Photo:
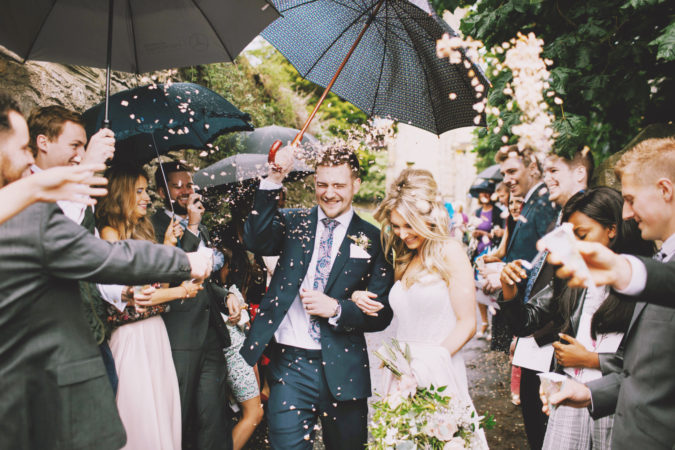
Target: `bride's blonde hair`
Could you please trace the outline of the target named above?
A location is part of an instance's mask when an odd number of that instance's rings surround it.
[[[451,237],[449,233],[449,216],[442,202],[436,182],[429,171],[418,169],[404,169],[390,186],[384,199],[374,214],[374,218],[381,223],[382,231],[381,235],[382,245],[388,258],[392,258],[396,279],[401,279],[417,251],[420,255],[423,270],[412,276],[411,282],[417,281],[422,273],[438,273],[449,285],[451,269],[444,255],[444,246]],[[417,234],[425,239],[418,250],[410,250],[401,239],[394,234],[391,223],[391,214],[393,210],[397,211]]]

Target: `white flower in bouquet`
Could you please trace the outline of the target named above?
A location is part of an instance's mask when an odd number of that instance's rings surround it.
[[[443,446],[443,450],[462,450],[466,448],[465,445],[465,441],[460,437],[454,437]]]

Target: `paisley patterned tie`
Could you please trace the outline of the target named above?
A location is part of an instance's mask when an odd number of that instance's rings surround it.
[[[333,219],[325,218],[322,221],[324,228],[321,236],[314,280],[313,285],[313,290],[324,292],[325,287],[330,273],[331,265],[331,253],[333,242],[333,233],[339,222]],[[320,324],[317,316],[310,315],[309,333],[310,337],[316,342],[320,342]]]

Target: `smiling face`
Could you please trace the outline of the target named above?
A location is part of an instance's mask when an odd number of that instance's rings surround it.
[[[87,140],[85,129],[80,125],[71,121],[67,121],[63,123],[61,134],[57,137],[51,140],[44,135],[40,135],[35,139],[39,150],[38,155],[40,167],[44,169],[55,167],[70,165],[78,165],[83,157]]]
[[[616,235],[616,226],[606,227],[600,223],[580,211],[576,211],[570,215],[568,220],[573,226],[574,233],[579,240],[600,243],[608,248],[611,241]]]
[[[544,181],[547,187],[549,194],[549,199],[560,206],[564,206],[571,196],[585,187],[585,178],[584,174],[585,170],[580,166],[574,169],[562,158],[556,156],[547,158],[544,164]]]
[[[147,191],[148,185],[148,181],[145,177],[141,176],[137,179],[134,187],[135,199],[135,207],[134,212],[136,217],[139,218],[147,215],[147,210],[148,206],[151,202],[150,196]]]
[[[671,220],[672,207],[667,200],[668,194],[659,185],[659,180],[649,180],[641,181],[635,175],[627,173],[621,177],[622,193],[624,200],[622,216],[624,220],[633,219],[637,221],[643,240],[665,240],[671,235],[669,224]]]
[[[503,182],[509,189],[512,196],[516,196],[525,197],[527,193],[535,183],[537,180],[532,176],[533,168],[525,166],[521,158],[517,156],[510,156],[500,163],[500,171],[504,177]]]
[[[352,171],[349,164],[345,164],[333,166],[317,166],[315,176],[315,192],[317,203],[328,218],[336,218],[346,212],[351,208],[353,198],[360,186],[361,180],[353,175]]]
[[[188,202],[189,196],[195,192],[191,174],[185,171],[167,173],[167,182],[169,190],[169,198],[174,202],[173,206],[176,213],[180,215],[183,215],[187,213]],[[170,208],[164,187],[160,186],[158,190],[160,196],[164,199],[166,207]]]
[[[390,219],[391,227],[394,234],[403,241],[407,248],[411,250],[415,250],[421,247],[425,239],[417,233],[401,214],[394,208],[391,212]]]
[[[25,120],[22,115],[15,111],[10,110],[7,116],[11,128],[1,133],[0,134],[0,187],[10,183],[30,174],[30,167],[34,162],[31,150],[29,146],[29,131]]]

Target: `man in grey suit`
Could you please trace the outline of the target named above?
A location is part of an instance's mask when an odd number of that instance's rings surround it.
[[[204,289],[190,302],[170,301],[170,310],[163,315],[169,338],[179,383],[183,424],[183,448],[214,449],[232,449],[231,423],[226,380],[226,366],[223,349],[231,344],[221,313],[232,312],[232,321],[238,321],[239,309],[234,297],[230,297],[230,303],[226,309],[223,303],[227,293],[224,289],[207,280],[203,283]],[[199,195],[194,192],[191,173],[188,167],[178,162],[162,163],[168,190],[160,169],[155,174],[156,187],[160,196],[164,199],[166,208],[155,213],[152,218],[157,238],[162,239],[172,219],[171,205],[184,230],[176,246],[187,252],[210,246],[208,231],[201,223],[204,208]]]
[[[618,292],[631,296],[637,301],[633,317],[619,349],[624,355],[623,368],[586,385],[570,381],[566,382],[561,392],[550,397],[551,404],[565,404],[578,407],[588,407],[594,419],[615,413],[612,437],[612,449],[671,449],[675,444],[675,429],[672,424],[675,413],[675,353],[672,348],[675,337],[675,224],[675,138],[645,140],[626,153],[615,167],[615,171],[621,180],[624,199],[623,219],[634,218],[638,223],[644,239],[664,241],[660,252],[651,260],[615,254],[602,245],[580,242],[577,246],[591,271],[592,281],[599,285],[609,285]],[[564,264],[557,274],[564,278],[571,278],[570,285],[579,286],[585,282],[574,265]],[[549,258],[552,263],[566,262],[553,253]]]
[[[59,207],[53,204],[38,203],[29,207],[0,226],[0,379],[0,449],[116,449],[124,445],[126,439],[100,353],[85,318],[77,281],[82,279],[102,283],[142,284],[156,281],[175,282],[193,277],[204,278],[211,268],[202,254],[187,255],[176,249],[141,241],[122,241],[112,244],[96,238],[64,216]],[[0,187],[28,174],[32,158],[28,145],[28,128],[21,114],[13,108],[0,108]]]

